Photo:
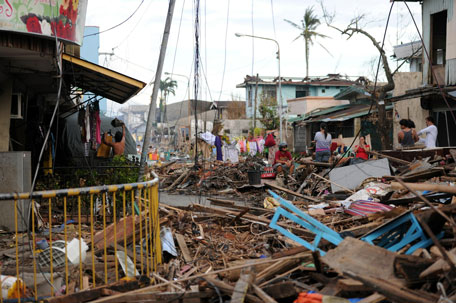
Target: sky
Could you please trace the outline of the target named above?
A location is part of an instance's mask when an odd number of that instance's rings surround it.
[[[199,98],[206,100],[245,100],[244,89],[236,89],[236,85],[242,83],[246,75],[277,76],[279,71],[276,56],[277,47],[274,42],[246,37],[236,37],[235,32],[275,39],[280,44],[281,60],[281,76],[286,77],[305,77],[305,51],[303,38],[297,38],[301,32],[283,20],[285,18],[300,25],[306,8],[312,7],[322,23],[316,30],[329,38],[317,38],[310,49],[309,76],[324,76],[330,73],[338,73],[342,75],[374,77],[373,67],[378,57],[378,52],[369,39],[361,35],[355,35],[349,39],[325,24],[320,1],[307,0],[200,0],[200,53],[203,70]],[[93,0],[88,2],[86,26],[99,26],[102,31],[123,22],[139,7],[136,13],[122,25],[100,34],[100,52],[112,54],[100,56],[99,61],[101,65],[148,83],[154,80],[168,7],[168,0]],[[175,8],[163,71],[190,77],[191,99],[195,98],[193,87],[193,67],[195,43],[195,0],[177,0]],[[391,3],[387,0],[322,0],[328,12],[334,13],[333,25],[344,29],[355,16],[364,15],[362,27],[379,41],[382,40]],[[397,1],[393,7],[385,41],[385,49],[388,56],[392,55],[394,45],[418,40],[419,37],[405,4]],[[188,98],[187,79],[181,76],[172,76],[178,85],[175,96],[170,96],[168,102],[177,102]],[[149,104],[153,85],[149,85],[137,95],[123,105]],[[409,7],[421,31],[421,6],[415,2],[408,2]],[[108,114],[115,116],[120,106],[111,102],[108,106]],[[391,61],[393,70],[398,63]],[[403,71],[409,71],[404,66]],[[168,76],[162,75],[162,80]],[[327,49],[328,53],[319,43]]]

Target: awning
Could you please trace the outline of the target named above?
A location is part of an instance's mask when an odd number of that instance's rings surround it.
[[[119,73],[96,64],[90,62],[67,54],[63,54],[64,74],[65,80],[74,86],[101,96],[118,103],[122,104],[124,103],[144,88],[146,84],[143,82]]]

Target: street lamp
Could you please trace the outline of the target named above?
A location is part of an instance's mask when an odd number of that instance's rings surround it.
[[[274,39],[270,38],[251,35],[245,34],[235,33],[236,38],[237,37],[248,37],[266,40],[272,41],[276,43],[278,49],[277,52],[278,65],[279,89],[279,120],[280,125],[279,134],[280,142],[283,142],[282,127],[282,108],[283,104],[282,99],[281,78],[280,67],[280,47],[278,42]]]
[[[183,77],[187,79],[187,83],[188,101],[188,112],[187,117],[188,115],[189,131],[189,137],[191,137],[191,121],[190,114],[191,116],[191,111],[190,88],[190,80],[188,76],[180,74],[166,72],[163,74],[171,76],[176,76]],[[196,121],[195,122],[196,124]]]

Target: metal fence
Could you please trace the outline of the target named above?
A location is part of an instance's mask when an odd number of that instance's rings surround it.
[[[9,292],[8,298],[16,298],[18,302],[32,301],[59,294],[65,294],[70,291],[81,290],[111,283],[125,277],[140,275],[149,275],[154,272],[161,261],[161,247],[158,208],[158,177],[154,174],[154,180],[136,183],[76,188],[28,193],[20,193],[0,194],[0,202],[14,201],[14,221],[15,229],[10,240],[14,248],[10,248],[9,260],[3,261],[1,269],[0,287],[4,294],[7,287]],[[30,202],[24,208],[17,205],[25,200]],[[11,285],[3,288],[6,278]],[[28,228],[21,231],[19,222]],[[0,302],[3,303],[3,295],[0,295]],[[25,284],[32,293],[26,291]]]

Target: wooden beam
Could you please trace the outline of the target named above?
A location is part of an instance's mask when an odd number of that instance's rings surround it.
[[[383,158],[385,158],[393,162],[395,162],[399,164],[406,165],[410,165],[411,163],[411,162],[397,158],[390,156],[386,155],[373,151],[368,151],[367,153]]]
[[[285,193],[304,199],[309,200],[313,202],[321,202],[321,200],[314,197],[309,196],[298,193],[283,187],[282,187],[270,182],[265,182],[266,185],[274,189],[285,192]]]
[[[178,245],[181,251],[184,258],[185,262],[190,263],[193,261],[193,257],[192,257],[185,240],[184,236],[178,233],[175,233],[175,236],[178,243]]]

